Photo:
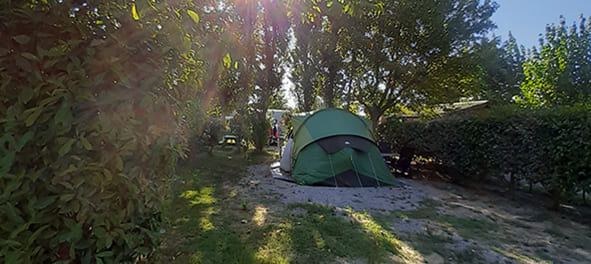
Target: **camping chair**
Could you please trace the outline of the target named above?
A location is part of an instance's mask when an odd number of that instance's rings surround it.
[[[393,168],[394,160],[397,155],[394,152],[393,154],[391,148],[390,144],[389,144],[385,142],[381,142],[377,144],[380,151],[380,153],[386,164],[391,168]]]
[[[415,150],[414,148],[407,147],[403,147],[400,152],[400,155],[395,165],[393,165],[394,169],[394,172],[395,176],[402,176],[411,177],[411,172],[410,168],[411,162],[413,158]]]

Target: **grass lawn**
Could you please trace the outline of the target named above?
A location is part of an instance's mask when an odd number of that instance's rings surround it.
[[[165,209],[162,243],[151,262],[156,263],[431,263],[588,263],[591,258],[589,247],[591,243],[589,227],[573,222],[561,215],[536,206],[523,204],[519,201],[494,195],[478,195],[456,186],[448,185],[442,189],[436,189],[424,184],[407,182],[413,188],[386,190],[373,197],[373,204],[389,201],[388,208],[395,208],[394,204],[406,206],[399,209],[362,210],[371,206],[358,206],[356,193],[361,190],[342,191],[310,188],[271,180],[267,165],[278,158],[277,153],[252,154],[246,155],[232,154],[233,149],[214,148],[213,155],[204,154],[185,161],[178,167],[176,179],[171,182],[170,195]],[[337,207],[322,205],[334,203],[310,199],[315,191],[345,199]],[[408,207],[416,197],[423,197],[413,209]],[[365,198],[372,197],[371,189],[364,189]],[[309,198],[292,200],[288,197]]]
[[[271,199],[262,199],[258,201],[246,201],[241,198],[240,191],[249,190],[238,185],[240,178],[247,174],[247,165],[268,162],[273,158],[273,154],[250,155],[246,159],[238,155],[232,155],[230,150],[216,149],[213,156],[204,155],[192,159],[180,166],[177,173],[178,177],[172,184],[172,194],[165,213],[166,222],[163,231],[163,242],[155,257],[156,262],[161,263],[324,263],[348,261],[352,262],[371,263],[398,262],[416,257],[411,250],[367,214],[349,209],[341,209],[310,203],[277,206],[278,201]]]

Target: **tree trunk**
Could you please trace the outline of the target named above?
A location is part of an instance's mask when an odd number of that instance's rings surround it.
[[[366,111],[368,115],[369,113],[369,117],[372,124],[372,130],[374,134],[375,135],[376,135],[379,122],[381,116],[383,112],[378,107],[372,106],[366,106]]]

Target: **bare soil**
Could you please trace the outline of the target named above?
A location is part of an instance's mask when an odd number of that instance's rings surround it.
[[[310,202],[343,209],[348,207],[356,211],[366,211],[387,230],[412,247],[423,256],[418,262],[427,263],[591,263],[591,232],[588,215],[581,214],[578,208],[565,205],[560,212],[552,211],[545,207],[546,201],[544,196],[495,188],[481,187],[477,189],[461,187],[450,183],[401,179],[402,187],[356,188],[345,188],[304,186],[273,178],[278,169],[273,172],[268,164],[249,166],[249,174],[239,182],[241,199],[248,201],[274,201],[269,203],[273,210],[285,210],[287,204]],[[359,260],[340,259],[338,263],[359,263]]]

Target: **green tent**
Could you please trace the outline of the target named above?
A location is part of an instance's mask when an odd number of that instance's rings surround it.
[[[329,108],[310,113],[295,114],[292,119],[293,129],[293,145],[291,153],[291,177],[300,184],[355,187],[362,186],[372,186],[395,185],[396,181],[383,160],[374,140],[371,128],[371,123],[365,119],[341,109]]]

